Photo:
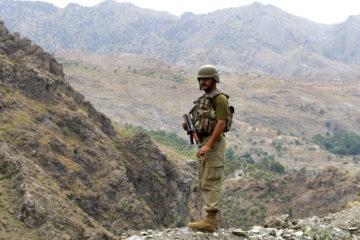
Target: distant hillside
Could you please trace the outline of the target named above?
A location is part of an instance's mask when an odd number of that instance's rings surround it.
[[[327,135],[337,131],[352,131],[360,133],[358,121],[360,114],[360,96],[358,92],[359,83],[353,82],[329,82],[325,84],[316,79],[304,81],[296,81],[254,74],[230,77],[223,76],[218,88],[230,95],[230,103],[236,108],[234,124],[231,132],[226,137],[239,155],[249,152],[257,160],[261,160],[266,154],[273,155],[289,170],[305,168],[308,173],[321,170],[327,166],[338,166],[356,174],[360,169],[357,163],[359,157],[347,156],[338,156],[321,148],[310,141],[315,134]],[[168,63],[160,62],[155,59],[134,54],[123,54],[116,56],[104,56],[78,51],[62,51],[56,55],[64,68],[67,80],[80,92],[90,99],[96,107],[116,121],[122,124],[126,123],[152,130],[162,130],[168,132],[175,132],[182,136],[188,138],[181,127],[182,115],[192,107],[192,102],[201,94],[198,89],[197,82],[194,77],[180,68]]]
[[[157,58],[189,68],[193,70],[205,63],[211,63],[216,65],[224,72],[236,73],[253,72],[260,72],[275,75],[299,78],[313,76],[326,76],[333,79],[353,80],[359,77],[360,67],[359,16],[353,16],[343,23],[331,25],[318,24],[302,18],[291,15],[273,6],[256,3],[243,7],[220,10],[207,14],[199,14],[185,13],[180,18],[168,13],[139,8],[129,3],[119,3],[109,0],[92,7],[83,7],[76,4],[70,4],[63,9],[59,8],[47,3],[7,0],[0,0],[0,14],[11,31],[16,31],[30,38],[50,51],[55,51],[63,49],[78,49],[103,54],[135,53]]]
[[[331,31],[333,37],[328,39],[327,39],[325,47],[323,51],[324,56],[334,60],[346,62],[353,62],[360,63],[360,54],[359,56],[360,48],[360,15],[352,16],[348,18],[345,22],[338,24],[333,27]]]
[[[272,179],[265,179],[261,181],[257,181],[253,179],[232,179],[225,182],[224,193],[224,222],[227,227],[238,225],[243,227],[247,226],[263,224],[266,217],[277,215],[288,214],[292,217],[297,218],[316,216],[323,216],[330,212],[337,211],[347,203],[355,199],[360,192],[358,186],[360,182],[360,177],[354,175],[346,174],[334,168],[327,168],[317,174],[314,178],[308,179],[302,171],[296,174],[288,174],[282,178]]]

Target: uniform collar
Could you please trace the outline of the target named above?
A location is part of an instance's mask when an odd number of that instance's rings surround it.
[[[202,96],[207,97],[208,97],[212,99],[216,96],[222,93],[222,92],[218,90],[214,90],[216,91],[213,91],[209,94],[205,94]]]

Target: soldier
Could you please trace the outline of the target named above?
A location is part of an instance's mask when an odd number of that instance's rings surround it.
[[[221,197],[221,184],[224,167],[225,149],[225,141],[223,132],[229,131],[231,125],[232,113],[229,108],[228,100],[228,96],[217,90],[216,84],[220,82],[218,71],[213,65],[203,65],[198,71],[197,77],[199,84],[199,88],[206,93],[195,102],[194,108],[189,112],[199,136],[201,143],[201,148],[197,151],[198,165],[198,182],[200,191],[205,203],[205,209],[208,215],[202,221],[189,223],[189,227],[195,230],[202,231],[207,231],[214,232],[218,227],[217,213],[220,209]],[[183,125],[184,130],[188,130],[186,124]]]

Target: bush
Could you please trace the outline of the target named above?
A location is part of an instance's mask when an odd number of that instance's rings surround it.
[[[67,136],[69,135],[69,128],[66,126],[65,126],[61,128],[62,133]]]
[[[7,87],[5,87],[5,91],[7,94],[11,93],[11,89]]]
[[[246,152],[246,153],[240,156],[240,158],[246,159],[246,163],[252,164],[256,163],[255,162],[250,153]]]
[[[121,151],[122,149],[123,151],[123,147],[121,142],[117,140],[114,140],[113,142],[116,148],[117,149]]]
[[[235,154],[234,150],[231,148],[230,148],[226,150],[226,154],[225,155],[226,159],[231,161],[234,160]]]
[[[329,151],[336,154],[343,155],[356,155],[360,154],[360,136],[353,132],[338,132],[333,135],[334,136],[329,137],[325,137],[319,134],[313,137],[313,141],[317,144],[323,147]]]
[[[285,173],[285,169],[283,165],[279,162],[275,161],[276,162],[272,162],[270,166],[270,171],[275,172],[280,174],[284,174]]]
[[[334,238],[333,234],[329,231],[331,230],[324,230],[320,233],[319,238],[319,240],[333,240]]]

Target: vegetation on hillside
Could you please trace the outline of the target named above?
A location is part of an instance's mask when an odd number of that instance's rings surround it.
[[[338,132],[333,135],[334,136],[326,137],[319,134],[313,137],[313,141],[326,149],[331,152],[335,154],[344,155],[356,155],[360,154],[360,136],[353,132]]]
[[[98,65],[93,63],[85,62],[81,60],[73,60],[59,59],[66,72],[74,74],[75,73],[79,74],[80,73],[89,78],[94,78],[97,80],[101,80],[107,78],[113,78],[117,79],[120,78],[129,77],[129,75],[133,77],[137,77],[141,76],[149,78],[153,78],[157,79],[166,80],[182,84],[186,81],[187,77],[186,73],[182,70],[177,70],[175,71],[167,67],[155,69],[148,67],[117,66],[114,70],[106,69],[106,65],[104,62],[104,66]]]
[[[251,151],[240,155],[235,152],[233,148],[228,148],[226,152],[224,168],[224,175],[226,177],[232,174],[237,170],[241,170],[244,175],[257,179],[272,178],[278,177],[285,174],[285,167],[279,162],[275,160],[275,155],[270,155],[258,149],[251,149]],[[118,130],[131,135],[141,132],[148,133],[154,141],[166,146],[170,147],[180,154],[188,158],[194,159],[196,155],[196,149],[186,140],[173,132],[168,133],[161,130],[147,130],[139,126],[133,126],[126,123],[123,128]]]
[[[147,134],[156,142],[166,146],[170,147],[180,154],[188,158],[193,159],[195,158],[196,154],[196,150],[188,141],[181,137],[176,134],[177,133],[171,132],[170,133],[160,130],[147,130],[140,126],[133,126],[128,124],[124,124],[123,131],[127,132],[127,133],[132,135],[141,132],[143,132]]]
[[[285,169],[283,165],[279,162],[275,160],[275,155],[270,155],[265,152],[260,151],[257,149],[252,149],[251,148],[252,152],[247,152],[241,155],[239,155],[235,152],[233,148],[229,148],[226,153],[225,163],[224,170],[224,175],[228,176],[236,170],[242,170],[242,174],[257,179],[271,178],[278,177],[285,174]],[[252,156],[255,152],[256,158]]]

